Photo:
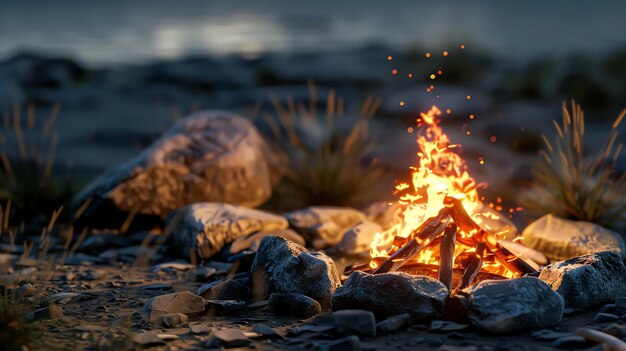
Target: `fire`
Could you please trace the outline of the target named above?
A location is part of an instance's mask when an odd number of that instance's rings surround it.
[[[482,218],[498,218],[493,212],[482,212],[483,208],[477,189],[479,186],[468,172],[466,163],[456,151],[460,145],[453,144],[439,125],[441,110],[434,105],[429,111],[421,114],[417,121],[419,130],[417,140],[419,161],[417,166],[411,168],[411,184],[403,183],[396,186],[395,192],[399,197],[398,203],[400,211],[395,225],[383,232],[375,235],[370,252],[371,256],[370,267],[375,269],[378,265],[374,258],[386,258],[402,247],[412,233],[429,218],[434,217],[442,207],[446,196],[451,196],[462,201],[462,205],[475,222],[479,225],[483,222]],[[418,262],[433,265],[439,265],[439,252],[437,244],[421,250],[414,260]],[[507,276],[513,276],[511,272],[496,262],[486,262],[482,269]],[[469,254],[475,251],[475,247],[459,243],[455,249],[454,258],[463,253]],[[473,233],[460,232],[461,238],[469,238]],[[484,230],[491,231],[486,226]]]

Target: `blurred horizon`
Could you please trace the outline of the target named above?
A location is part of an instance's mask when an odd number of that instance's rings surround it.
[[[69,0],[45,1],[3,0],[0,5],[0,59],[25,51],[71,57],[92,65],[119,63],[143,63],[150,60],[175,59],[196,55],[219,56],[240,55],[247,58],[255,58],[267,53],[314,53],[326,51],[354,50],[370,46],[379,46],[399,51],[421,49],[438,50],[462,43],[506,61],[528,60],[541,56],[550,58],[581,54],[592,57],[602,55],[609,51],[626,47],[626,38],[622,30],[626,2],[552,1],[501,2],[452,0],[445,3],[403,0],[387,2],[350,0],[338,2],[326,0],[294,4],[285,0],[223,2],[194,0],[175,2],[161,0],[137,1],[77,2]]]

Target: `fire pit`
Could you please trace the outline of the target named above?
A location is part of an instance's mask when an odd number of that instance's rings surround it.
[[[441,111],[434,105],[428,112],[422,113],[417,121],[419,127],[417,142],[419,149],[419,165],[412,170],[412,186],[403,182],[395,188],[400,195],[399,203],[402,209],[401,220],[387,231],[377,234],[371,246],[371,273],[376,274],[397,271],[410,262],[415,268],[419,263],[424,265],[420,272],[432,272],[434,267],[438,267],[437,278],[448,288],[455,292],[470,286],[481,270],[484,274],[480,277],[491,277],[510,278],[536,272],[534,268],[499,243],[504,233],[493,232],[480,226],[481,217],[499,218],[492,212],[480,212],[485,208],[479,199],[477,182],[469,175],[465,162],[456,151],[460,146],[452,143],[439,125]],[[454,280],[454,271],[458,277]]]

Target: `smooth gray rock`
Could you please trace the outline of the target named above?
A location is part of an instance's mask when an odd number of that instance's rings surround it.
[[[441,282],[425,276],[414,276],[401,272],[388,273],[373,275],[355,270],[341,287],[336,290],[332,297],[332,307],[333,311],[348,309],[363,309],[371,311],[378,317],[385,318],[404,313],[409,313],[413,320],[425,320],[434,318],[441,315],[449,293],[447,288]]]
[[[369,252],[371,244],[376,234],[383,231],[382,227],[377,223],[367,220],[359,222],[346,231],[342,236],[341,240],[336,246],[339,251],[345,254],[353,255],[365,252]]]
[[[469,320],[473,325],[493,333],[506,333],[534,328],[548,328],[557,325],[562,319],[564,305],[562,297],[556,293],[545,283],[534,277],[525,277],[509,280],[485,280],[468,289],[470,294],[470,311]]]
[[[626,268],[620,254],[610,251],[604,251],[577,257],[564,261],[551,264],[547,266],[541,271],[539,278],[550,286],[564,298],[566,307],[585,309],[614,302],[617,297],[626,295]]]
[[[566,260],[574,257],[602,251],[613,251],[618,252],[623,258],[626,252],[624,241],[619,234],[593,223],[581,221],[574,221],[565,219],[549,214],[547,214],[526,227],[522,234],[524,244],[529,247],[541,252],[549,258],[553,260]]]
[[[307,296],[319,302],[323,309],[330,306],[330,298],[335,289],[341,285],[340,279],[335,264],[329,257],[322,253],[314,253],[310,252],[300,245],[278,237],[265,237],[260,244],[255,259],[252,264],[251,272],[253,285],[253,292],[256,298],[263,298],[273,293],[299,293]]]
[[[222,280],[203,285],[199,288],[194,293],[208,300],[248,300],[252,298],[252,293],[248,279],[244,280],[229,279],[224,281]]]
[[[124,164],[117,166],[93,181],[73,199],[72,207],[75,211],[85,204],[84,211],[75,224],[76,228],[85,227],[119,229],[130,216],[134,216],[132,223],[136,228],[143,227],[149,228],[154,222],[164,218],[171,211],[200,201],[222,202],[254,208],[266,201],[271,195],[271,188],[281,175],[280,161],[251,122],[237,114],[221,111],[201,111],[193,114],[181,120],[135,158]]]
[[[357,223],[366,219],[364,214],[356,209],[344,207],[318,206],[315,206],[296,211],[285,213],[290,225],[299,233],[316,249],[320,249],[337,244],[341,240],[344,233]]]
[[[376,327],[375,316],[371,311],[361,310],[342,310],[333,313],[335,325],[339,334],[344,335],[355,335],[376,337]]]
[[[199,296],[187,291],[157,296],[149,299],[145,302],[142,314],[143,320],[147,322],[157,322],[164,315],[177,313],[181,313],[191,317],[200,315],[204,312],[205,306],[205,300]]]
[[[212,203],[202,202],[189,205],[168,215],[167,224],[173,227],[171,238],[173,244],[183,257],[188,257],[191,252],[195,253],[199,258],[205,260],[217,253],[227,244],[238,238],[246,236],[257,231],[283,229],[289,225],[284,217],[267,212],[223,203]]]
[[[275,314],[303,318],[309,318],[321,313],[321,305],[313,299],[304,295],[296,293],[274,293],[270,295],[268,302],[268,311]]]
[[[401,329],[409,325],[411,316],[407,312],[399,315],[394,316],[387,319],[378,323],[376,327],[378,332],[385,334],[392,333]]]

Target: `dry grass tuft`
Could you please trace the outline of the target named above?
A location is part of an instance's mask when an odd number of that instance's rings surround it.
[[[46,118],[38,121],[33,104],[26,107],[26,118],[22,118],[23,112],[21,107],[16,105],[11,112],[5,111],[3,115],[3,129],[0,133],[0,202],[11,201],[14,205],[14,218],[16,222],[24,221],[28,223],[45,223],[49,220],[48,216],[62,204],[68,204],[76,190],[69,179],[62,179],[54,174],[55,153],[58,142],[57,134],[52,128],[57,118],[60,107],[57,103]],[[30,140],[29,136],[33,136],[35,140]]]
[[[369,132],[369,121],[380,105],[380,101],[369,97],[362,105],[359,113],[347,114],[344,99],[336,96],[333,90],[329,91],[323,112],[317,110],[317,92],[313,83],[309,83],[309,104],[296,103],[290,98],[286,98],[286,106],[282,105],[276,97],[272,98],[275,114],[265,113],[264,118],[271,131],[271,135],[286,157],[285,174],[282,180],[275,188],[273,197],[267,206],[277,210],[289,210],[314,205],[326,205],[359,207],[368,203],[375,194],[375,185],[382,175],[383,171],[373,165],[370,154],[376,144]]]
[[[554,122],[557,135],[551,140],[543,136],[545,147],[540,153],[540,159],[533,165],[534,181],[530,189],[522,198],[522,203],[530,210],[541,214],[550,213],[570,219],[593,222],[609,228],[618,229],[626,229],[626,174],[615,167],[623,145],[618,140],[618,128],[626,113],[626,109],[622,111],[613,124],[610,132],[600,152],[591,157],[585,153],[584,144],[585,123],[583,109],[572,100],[570,112],[564,102],[562,108],[562,123]]]

